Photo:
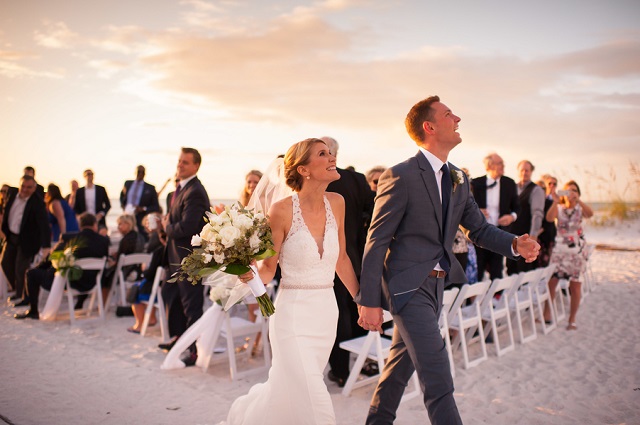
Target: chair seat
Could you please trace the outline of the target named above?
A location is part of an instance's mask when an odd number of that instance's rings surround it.
[[[353,339],[342,342],[339,344],[340,348],[353,353],[360,353],[364,344],[368,337],[369,336],[362,336]],[[391,340],[384,338],[380,338],[380,341],[382,349],[382,361],[388,357],[391,344]],[[367,358],[377,361],[379,360],[379,358],[375,344],[371,344],[367,354]]]

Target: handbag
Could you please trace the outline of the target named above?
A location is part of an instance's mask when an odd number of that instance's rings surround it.
[[[139,282],[135,282],[132,286],[128,288],[126,295],[126,302],[130,304],[136,304],[138,301],[138,295],[140,291],[140,287]]]

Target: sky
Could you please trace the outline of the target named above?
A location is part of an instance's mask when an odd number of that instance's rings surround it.
[[[219,1],[191,0],[0,0],[0,183],[17,185],[24,166],[33,165],[40,184],[56,183],[67,194],[71,178],[83,184],[82,171],[90,167],[95,173],[95,182],[106,187],[111,198],[117,197],[125,180],[134,178],[136,165],[146,165],[148,181],[159,189],[173,176],[181,146],[196,147],[204,157],[199,175],[212,199],[237,199],[249,169],[265,169],[273,158],[298,141],[310,137],[333,136],[340,144],[338,166],[352,165],[362,173],[377,165],[391,166],[417,153],[417,148],[404,129],[404,117],[414,103],[435,94],[462,119],[459,131],[463,140],[449,155],[449,162],[469,169],[473,178],[485,174],[482,158],[495,151],[505,159],[507,175],[517,180],[516,164],[526,158],[536,166],[533,179],[550,172],[562,181],[577,179],[587,201],[640,200],[640,3],[636,0],[540,0],[532,3],[503,0],[437,2],[429,0]]]

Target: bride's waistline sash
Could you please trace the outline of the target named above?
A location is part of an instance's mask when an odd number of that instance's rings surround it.
[[[292,289],[309,290],[324,289],[333,288],[333,282],[326,284],[292,284],[284,282],[280,282],[279,288],[284,289]]]

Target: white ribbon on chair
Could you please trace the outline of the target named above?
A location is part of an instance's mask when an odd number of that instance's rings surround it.
[[[43,310],[39,316],[41,321],[53,321],[56,317],[63,297],[66,279],[58,272],[56,272],[54,278],[50,292]]]
[[[0,267],[0,299],[7,297],[9,292],[9,288],[8,281],[2,267]]]
[[[206,368],[206,364],[210,359],[210,355],[213,351],[213,346],[217,341],[222,325],[224,314],[223,308],[219,304],[215,303],[182,335],[181,335],[167,355],[160,369],[167,370],[184,368],[185,364],[180,359],[180,355],[195,341],[198,354],[197,366]],[[237,277],[220,271],[211,275],[203,281],[203,285],[208,285],[215,286],[234,281]]]

